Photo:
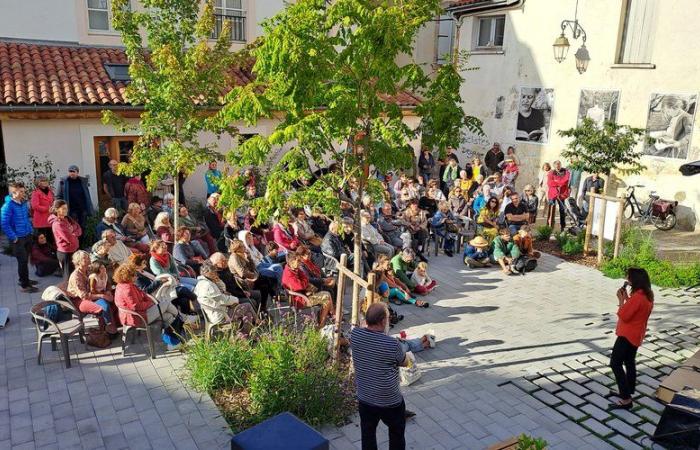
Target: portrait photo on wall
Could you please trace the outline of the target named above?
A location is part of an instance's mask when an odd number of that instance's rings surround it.
[[[577,126],[580,126],[584,118],[589,118],[600,128],[605,121],[616,122],[620,92],[616,90],[598,90],[582,89],[581,91],[579,107],[577,119]]]
[[[530,87],[521,87],[518,102],[518,110],[515,139],[518,141],[524,141],[543,144],[548,142],[554,99],[554,90],[550,89]]]
[[[691,141],[695,112],[697,104],[697,94],[652,94],[649,106],[646,131],[649,137],[656,141],[645,145],[644,154],[659,157],[687,160]]]

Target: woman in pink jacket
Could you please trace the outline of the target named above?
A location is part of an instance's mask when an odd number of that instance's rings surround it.
[[[571,175],[569,171],[561,166],[561,162],[557,160],[553,162],[553,167],[551,171],[547,173],[547,185],[548,189],[547,194],[549,207],[547,223],[550,227],[554,228],[555,218],[555,212],[558,205],[559,210],[560,223],[562,233],[566,225],[565,205],[564,203],[570,195],[570,189],[569,184]]]
[[[31,196],[30,205],[31,203],[32,224],[37,235],[44,234],[52,243],[53,239],[53,235],[51,232],[51,226],[48,221],[50,213],[50,209],[54,201],[54,196],[46,176],[39,176],[36,180],[36,187]]]
[[[72,258],[73,253],[79,249],[79,238],[82,234],[82,230],[79,224],[68,215],[68,206],[66,202],[62,200],[56,200],[51,209],[51,215],[48,220],[51,227],[56,244],[57,252],[57,257],[63,270],[64,280],[67,282],[73,269]]]

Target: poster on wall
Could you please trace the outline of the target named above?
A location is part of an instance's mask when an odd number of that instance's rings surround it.
[[[619,103],[620,92],[616,90],[596,90],[582,89],[581,91],[577,121],[577,126],[581,125],[584,118],[588,118],[594,121],[598,127],[602,127],[605,121],[609,121],[616,122]]]
[[[697,94],[652,94],[649,105],[646,130],[648,137],[652,138],[655,142],[645,144],[644,154],[652,156],[686,160],[688,156],[697,101]]]
[[[554,98],[554,89],[530,87],[521,87],[518,105],[518,110],[515,139],[519,141],[525,141],[535,143],[544,144],[548,142]]]

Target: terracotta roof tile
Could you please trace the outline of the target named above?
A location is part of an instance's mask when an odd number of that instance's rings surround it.
[[[126,83],[112,80],[104,67],[104,63],[121,64],[128,63],[124,49],[81,46],[67,46],[26,43],[0,40],[0,106],[35,105],[55,106],[64,105],[104,106],[115,105],[128,105],[125,95]],[[245,85],[254,79],[252,61],[242,67],[232,68],[230,74],[234,85]],[[420,99],[408,92],[402,92],[392,98],[402,107],[414,107],[420,103]],[[385,100],[392,97],[384,96]]]

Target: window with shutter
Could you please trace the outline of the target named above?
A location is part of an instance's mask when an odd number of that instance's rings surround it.
[[[658,0],[626,0],[625,5],[623,29],[621,36],[620,49],[617,62],[620,64],[651,64],[652,56],[653,41],[655,29],[655,20]]]
[[[437,51],[437,64],[440,65],[448,63],[452,55],[455,24],[451,15],[441,15],[438,22]]]

